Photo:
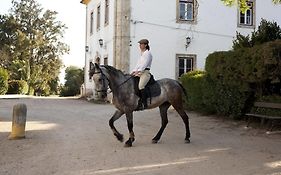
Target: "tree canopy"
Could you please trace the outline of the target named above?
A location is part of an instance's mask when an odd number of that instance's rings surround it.
[[[56,20],[57,11],[48,10],[44,11],[40,4],[37,3],[36,0],[12,0],[12,4],[13,6],[8,15],[0,15],[0,65],[8,70],[10,75],[10,80],[25,80],[29,87],[29,93],[32,94],[32,90],[39,91],[48,91],[51,89],[53,82],[58,82],[59,78],[58,77],[62,66],[62,62],[60,58],[63,54],[68,53],[69,49],[68,45],[62,42],[61,43],[66,26],[61,22]]]
[[[81,69],[75,66],[70,66],[66,68],[65,73],[65,79],[66,81],[64,86],[61,90],[61,96],[74,96],[79,94],[80,92],[80,88],[83,83],[84,79],[84,71]]]

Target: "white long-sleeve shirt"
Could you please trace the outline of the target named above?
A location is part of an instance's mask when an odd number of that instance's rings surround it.
[[[133,70],[133,72],[136,71],[144,71],[146,67],[147,68],[150,68],[152,63],[152,55],[150,51],[148,50],[147,50],[143,52],[138,60],[137,64]]]

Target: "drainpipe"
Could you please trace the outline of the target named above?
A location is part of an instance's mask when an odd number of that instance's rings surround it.
[[[116,50],[117,34],[117,2],[119,0],[114,1],[114,29],[113,44],[113,67],[116,67],[116,56],[117,58]]]
[[[89,81],[88,75],[88,71],[87,71],[88,69],[86,68],[87,64],[87,53],[85,48],[85,63],[84,66],[85,64],[84,71],[84,93],[86,94],[82,94],[83,96],[86,95],[87,91],[87,88],[86,83],[88,79]],[[87,46],[87,39],[88,23],[88,14],[87,16],[88,12],[88,6],[86,3],[86,16],[85,14],[86,19],[84,20],[86,20],[85,35],[85,47]]]

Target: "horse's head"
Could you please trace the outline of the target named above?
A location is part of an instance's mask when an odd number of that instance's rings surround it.
[[[95,63],[96,64],[90,63],[89,77],[94,81],[95,86],[95,90],[99,98],[100,96],[103,100],[107,95],[107,93],[108,83],[107,78],[99,65]]]

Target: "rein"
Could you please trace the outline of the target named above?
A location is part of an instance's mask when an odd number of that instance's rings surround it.
[[[131,76],[125,80],[125,81],[121,83],[116,87],[119,88],[120,87],[132,78],[135,76]],[[108,92],[111,93],[113,91],[111,90]]]
[[[95,90],[98,92],[105,92],[109,94],[110,93],[113,91],[111,89],[108,93],[107,90],[105,89],[105,85],[104,78],[102,79],[103,83],[103,89],[101,90]],[[127,82],[132,78],[135,76],[131,76],[128,78],[123,82],[118,85],[117,88],[121,87],[121,86]],[[100,71],[92,73],[95,74],[100,74],[103,76],[101,77],[106,77],[107,80],[109,81],[109,80],[102,71],[101,69]]]

